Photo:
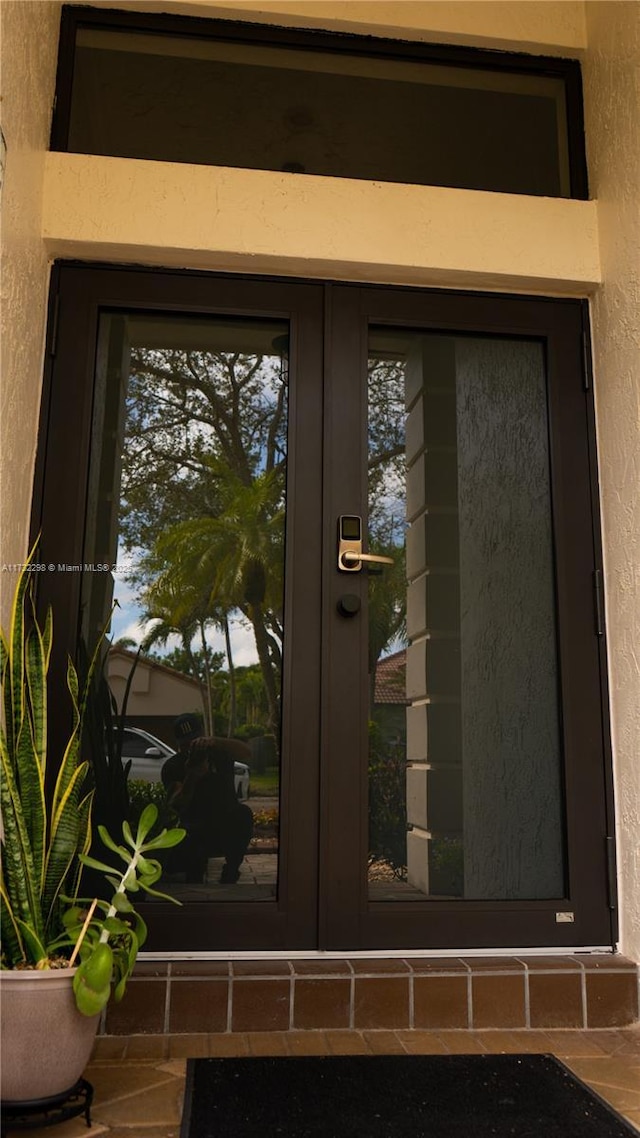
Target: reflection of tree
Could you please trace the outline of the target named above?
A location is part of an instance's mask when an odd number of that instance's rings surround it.
[[[122,538],[128,547],[147,550],[130,578],[143,598],[147,617],[157,620],[152,635],[160,644],[176,631],[187,655],[197,634],[202,654],[207,655],[206,630],[215,624],[225,631],[230,668],[230,734],[235,729],[234,678],[229,639],[229,615],[238,608],[251,623],[268,701],[270,730],[279,738],[279,704],[282,631],[282,597],[286,415],[286,377],[276,354],[265,356],[209,350],[133,349],[127,403],[127,438],[123,464]],[[208,670],[207,705],[212,723],[211,678]]]
[[[235,669],[238,736],[245,738],[268,734],[267,722],[269,714],[261,668],[257,665],[240,666]],[[230,705],[229,676],[227,672],[217,671],[213,678],[214,697],[217,713],[220,717],[228,717]]]
[[[405,520],[405,368],[402,360],[378,357],[369,359],[368,382],[368,490],[369,508],[368,529],[370,550],[393,558],[393,566],[385,566],[383,572],[369,575],[369,673],[370,715],[373,711],[376,667],[378,659],[389,645],[404,633],[406,610],[406,578],[404,548]]]
[[[213,622],[211,613],[193,582],[184,581],[180,573],[173,573],[169,570],[161,569],[151,578],[142,598],[144,605],[144,619],[151,624],[142,644],[145,651],[155,645],[166,645],[171,636],[179,636],[186,667],[185,671],[198,680],[201,688],[205,710],[205,725],[207,733],[212,734],[213,710],[211,679],[215,655],[207,643],[206,630]],[[192,644],[197,637],[200,644],[199,655],[203,665],[198,668],[198,659]]]
[[[405,370],[403,360],[373,357],[369,360],[368,375],[368,463],[369,539],[387,545],[404,545],[405,446]]]
[[[282,501],[281,473],[273,470],[259,475],[246,487],[229,470],[219,482],[220,510],[217,516],[191,519],[169,528],[158,538],[155,548],[156,555],[184,580],[198,582],[199,591],[208,588],[207,611],[237,608],[246,616],[252,627],[269,709],[269,730],[278,739],[280,732],[280,688],[282,637],[284,513]]]
[[[183,674],[188,675],[204,683],[207,666],[213,671],[214,688],[217,689],[217,678],[225,660],[224,653],[216,651],[207,654],[206,660],[201,650],[191,647],[188,655],[182,647],[174,647],[170,651],[164,652],[148,651],[144,658],[153,660]]]

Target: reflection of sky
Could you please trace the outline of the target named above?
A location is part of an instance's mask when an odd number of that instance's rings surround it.
[[[134,591],[120,578],[116,582],[114,595],[120,605],[115,611],[111,628],[112,641],[129,637],[138,645],[154,622],[141,622],[142,611],[136,603]],[[234,666],[243,666],[258,663],[258,659],[253,631],[246,621],[230,617],[230,633]],[[222,653],[226,660],[225,640],[222,631],[212,628],[207,632],[207,642],[213,651]],[[151,650],[161,655],[181,646],[180,637],[176,635],[168,638],[166,645],[154,645]],[[197,638],[194,642],[194,648],[199,648]]]
[[[120,547],[118,555],[118,570],[114,575],[114,601],[118,602],[112,619],[110,636],[113,642],[119,639],[131,639],[138,645],[155,622],[146,622],[142,620],[142,607],[137,603],[136,590],[125,579],[125,573],[130,569],[135,555],[129,555]],[[252,629],[240,616],[236,617],[230,616],[230,634],[234,665],[245,666],[259,662]],[[219,629],[211,628],[207,633],[207,642],[214,651],[222,653],[226,661],[226,652],[224,634]],[[177,647],[181,647],[180,636],[169,636],[166,645],[155,644],[151,650],[161,655],[170,652]],[[194,642],[195,649],[200,647],[197,638]]]

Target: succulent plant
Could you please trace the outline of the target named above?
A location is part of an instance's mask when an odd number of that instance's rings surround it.
[[[80,753],[87,693],[103,642],[98,643],[81,693],[73,661],[68,660],[66,677],[72,715],[70,730],[64,746],[54,755],[47,730],[47,706],[53,625],[52,614],[48,611],[43,627],[37,621],[32,591],[34,549],[20,574],[15,590],[9,635],[0,630],[0,670],[2,682],[2,721],[0,725],[0,804],[2,812],[0,895],[1,963],[2,969],[31,968],[39,970],[80,962],[73,980],[79,1010],[91,1016],[102,1008],[112,992],[120,1000],[147,928],[127,895],[141,890],[151,893],[161,874],[160,864],[146,854],[178,844],[185,831],[171,828],[148,840],[158,812],[153,804],[142,813],[135,836],[125,821],[122,845],[116,843],[104,827],[97,827],[103,843],[125,863],[124,871],[89,857],[93,790],[86,791],[88,765]],[[83,864],[102,871],[114,891],[111,900],[79,899],[78,893]],[[47,769],[56,776],[52,792],[48,790]]]

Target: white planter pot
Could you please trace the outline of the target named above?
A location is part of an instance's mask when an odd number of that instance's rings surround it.
[[[77,1009],[71,983],[76,969],[34,971],[0,971],[0,1027],[2,1042],[2,1065],[0,1075],[0,1096],[3,1103],[25,1102],[53,1097],[71,1089],[80,1077],[90,1057],[100,1016],[85,1017]]]

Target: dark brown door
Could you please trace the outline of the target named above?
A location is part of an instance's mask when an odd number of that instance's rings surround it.
[[[129,775],[129,817],[151,799],[188,828],[186,848],[165,866],[164,887],[183,905],[149,902],[150,947],[171,950],[602,945],[612,941],[607,878],[607,763],[601,698],[603,641],[593,597],[599,564],[592,506],[590,399],[582,372],[583,313],[581,303],[60,265],[54,279],[57,320],[44,414],[33,530],[42,529],[42,600],[51,599],[70,648],[93,641],[117,598],[109,666],[113,691],[119,696],[134,657],[122,634],[145,639],[147,657],[138,663],[128,711],[137,738]],[[194,711],[234,760],[235,800],[222,821],[214,777],[178,794],[161,771],[177,713]]]
[[[581,305],[577,302],[335,286],[333,293],[326,394],[325,511],[326,574],[322,767],[328,788],[321,833],[321,929],[324,942],[333,946],[422,947],[608,944],[613,936],[606,873],[607,825],[601,694],[603,638],[598,613],[599,561],[593,514],[594,488],[589,434],[590,396],[583,370]],[[363,517],[363,549],[393,562],[362,562],[358,571],[341,572],[336,563],[336,520],[340,514]],[[359,614],[340,616],[340,598],[358,597]]]

